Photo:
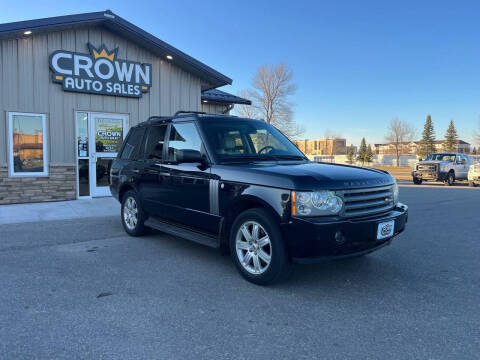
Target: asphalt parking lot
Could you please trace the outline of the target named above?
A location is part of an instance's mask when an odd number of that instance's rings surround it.
[[[270,287],[259,287],[244,281],[237,273],[229,258],[221,256],[214,250],[177,238],[156,233],[138,239],[125,236],[118,217],[96,218],[0,225],[0,359],[55,358],[171,359],[246,358],[279,359],[478,359],[480,351],[480,240],[480,189],[439,187],[401,187],[401,199],[410,209],[408,228],[391,245],[365,257],[316,265],[295,265],[288,282]]]

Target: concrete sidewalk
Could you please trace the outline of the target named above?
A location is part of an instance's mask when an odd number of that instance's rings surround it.
[[[32,222],[94,217],[115,216],[120,216],[120,205],[113,197],[103,197],[105,198],[86,199],[67,201],[20,204],[4,205],[0,205],[0,224],[6,224]]]

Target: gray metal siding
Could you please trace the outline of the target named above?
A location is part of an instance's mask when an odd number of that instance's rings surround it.
[[[141,47],[102,28],[92,27],[35,35],[25,38],[0,41],[0,164],[7,164],[7,152],[6,115],[8,111],[47,113],[49,158],[52,164],[72,164],[75,160],[75,127],[74,114],[75,110],[84,110],[102,112],[126,113],[130,115],[130,126],[134,125],[152,115],[170,115],[179,110],[192,110],[199,111],[201,107],[201,80],[177,67],[155,56]],[[152,86],[149,93],[145,94],[139,99],[64,92],[60,84],[52,83],[48,60],[52,51],[61,50],[89,53],[87,42],[99,47],[103,42],[110,50],[119,47],[118,57],[124,59],[152,64]]]
[[[223,113],[228,107],[228,105],[217,104],[207,103],[203,103],[201,104],[202,108],[202,111],[209,113],[216,114],[223,114]]]

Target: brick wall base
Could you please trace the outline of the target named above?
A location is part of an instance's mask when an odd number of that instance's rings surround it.
[[[0,167],[0,204],[24,203],[53,201],[70,200],[76,199],[76,169],[74,165],[50,165],[49,170],[49,176],[45,177],[8,177],[8,167]]]

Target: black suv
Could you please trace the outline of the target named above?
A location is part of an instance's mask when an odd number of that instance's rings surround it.
[[[238,270],[247,280],[259,284],[269,284],[287,275],[290,262],[311,263],[366,254],[389,244],[392,238],[404,230],[408,215],[407,206],[398,202],[398,187],[393,177],[385,171],[342,165],[311,162],[277,129],[263,121],[222,115],[178,112],[174,117],[153,117],[131,129],[110,171],[111,192],[121,203],[121,219],[127,233],[134,236],[142,235],[147,228],[153,228],[229,252]]]

